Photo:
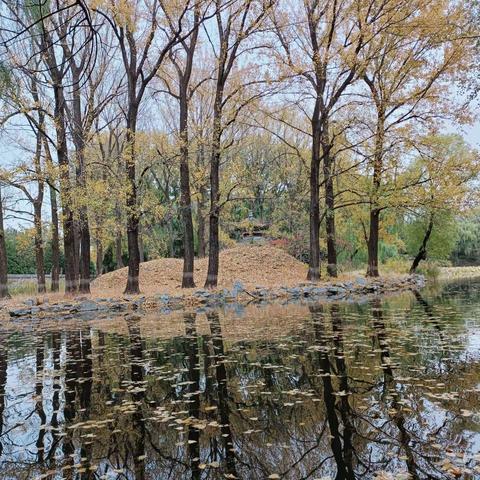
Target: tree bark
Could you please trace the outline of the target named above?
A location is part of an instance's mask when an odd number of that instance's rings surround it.
[[[70,55],[69,60],[73,84],[74,85],[72,97],[72,112],[71,123],[76,156],[76,179],[80,197],[80,205],[78,209],[78,247],[76,251],[79,252],[78,260],[79,286],[80,293],[90,293],[90,236],[88,214],[86,203],[87,192],[86,191],[86,173],[85,150],[85,130],[82,112],[82,105],[80,91],[80,84],[81,68],[77,66],[74,57]]]
[[[37,285],[37,290],[39,294],[46,293],[45,269],[44,258],[43,236],[42,232],[42,200],[34,202],[34,224],[35,236],[34,240],[36,265]]]
[[[216,287],[218,282],[219,260],[219,207],[220,195],[219,184],[220,148],[220,135],[215,136],[213,151],[211,159],[210,184],[210,202],[209,225],[209,256],[207,276],[205,284],[205,288],[212,288]]]
[[[189,43],[183,42],[186,58],[184,71],[177,67],[179,79],[179,104],[180,164],[180,187],[181,191],[180,200],[184,233],[183,238],[183,265],[182,288],[195,288],[194,275],[194,234],[192,214],[192,207],[190,185],[189,158],[189,141],[188,128],[189,106],[189,87],[192,70],[195,51],[198,35],[198,30],[200,19],[200,8],[196,5],[194,16],[194,28],[191,35]]]
[[[83,206],[80,210],[80,257],[79,268],[80,278],[79,291],[83,293],[90,293],[90,265],[91,257],[90,250],[91,246],[89,226],[87,208]]]
[[[200,188],[200,198],[198,201],[197,209],[198,223],[198,229],[197,233],[198,239],[198,257],[203,258],[206,256],[207,247],[205,238],[206,230],[204,211],[205,206],[207,202],[207,193],[206,188],[202,185]]]
[[[310,220],[309,224],[310,232],[309,257],[309,267],[307,280],[316,281],[320,280],[320,245],[319,241],[320,223],[319,190],[320,157],[321,137],[320,124],[318,119],[319,113],[319,100],[317,99],[311,124],[312,126],[312,141],[311,154],[310,177]]]
[[[374,160],[373,167],[373,191],[370,203],[370,225],[367,249],[368,251],[368,263],[366,275],[370,277],[379,277],[378,260],[378,251],[380,220],[380,214],[379,201],[378,197],[380,192],[382,172],[383,168],[383,154],[385,131],[385,113],[381,107],[377,104],[377,124],[375,138]]]
[[[8,274],[7,253],[5,239],[4,229],[3,206],[3,201],[1,192],[0,188],[0,298],[11,298],[8,289]]]
[[[210,164],[210,201],[209,224],[209,256],[207,276],[205,284],[205,288],[215,288],[218,282],[219,260],[219,229],[220,199],[220,181],[219,177],[221,149],[222,121],[222,108],[224,85],[221,78],[218,78],[214,106],[213,119],[212,150]]]
[[[51,292],[59,292],[60,264],[60,254],[59,231],[59,220],[58,216],[57,193],[54,184],[53,178],[50,178],[49,185],[51,219],[51,226],[52,230],[51,237],[52,259],[51,284]],[[44,137],[44,142],[45,156],[47,167],[50,171],[53,171],[53,163],[48,142]]]
[[[28,194],[33,206],[34,216],[34,229],[35,233],[34,242],[36,264],[37,286],[37,290],[39,294],[46,293],[45,269],[44,260],[44,250],[42,226],[42,209],[44,194],[44,184],[41,160],[42,150],[42,146],[45,142],[44,136],[45,120],[45,115],[42,110],[38,112],[38,121],[39,125],[36,129],[36,146],[34,158],[34,166],[37,184],[37,193],[36,197],[32,197]],[[36,78],[32,75],[31,84],[31,90],[32,96],[36,104],[40,105],[40,100],[37,87]]]
[[[65,294],[72,294],[76,292],[78,287],[76,272],[75,237],[75,225],[73,212],[71,208],[71,191],[69,169],[69,164],[66,135],[65,122],[65,102],[62,85],[58,83],[54,83],[55,113],[55,123],[57,142],[56,148],[58,161],[60,169],[60,178],[62,211],[63,231],[65,266]]]
[[[194,275],[194,239],[190,185],[188,135],[188,107],[186,85],[181,87],[180,100],[180,176],[181,198],[180,199],[184,232],[183,244],[184,248],[183,257],[183,265],[182,288],[195,288]]]
[[[145,260],[144,249],[143,232],[141,224],[139,224],[139,235],[138,239],[139,245],[139,259],[140,263],[143,263]]]
[[[421,261],[427,259],[427,245],[432,233],[434,224],[434,216],[432,213],[429,218],[429,222],[423,238],[422,243],[417,254],[414,259],[411,266],[409,273],[414,274],[419,265]]]
[[[332,147],[329,141],[328,125],[326,121],[323,128],[322,137],[324,137],[322,144],[323,167],[325,186],[326,229],[327,247],[327,271],[329,276],[333,277],[337,277],[337,259],[336,242],[335,219],[335,206],[334,189],[332,168],[334,163],[331,154],[331,149]]]
[[[115,256],[116,270],[124,267],[122,255],[122,232],[120,227],[122,223],[121,209],[118,203],[115,208],[116,221],[115,232]]]
[[[370,222],[368,242],[367,248],[368,252],[368,262],[367,271],[366,275],[372,277],[379,277],[378,260],[378,252],[379,234],[380,214],[380,210],[376,209],[370,209]]]
[[[103,246],[101,240],[97,238],[96,241],[96,269],[97,277],[103,274]]]
[[[56,192],[54,188],[50,186],[50,200],[51,212],[52,234],[51,243],[52,241],[52,260],[51,283],[51,292],[59,292],[60,266],[60,256],[59,233],[59,224]]]
[[[136,153],[135,149],[136,137],[136,126],[137,110],[135,105],[130,105],[128,115],[126,139],[127,143],[126,168],[127,186],[126,205],[127,227],[128,263],[128,276],[127,283],[124,294],[140,294],[139,283],[140,261],[139,244],[138,240],[139,236],[139,221],[137,201],[136,166]]]

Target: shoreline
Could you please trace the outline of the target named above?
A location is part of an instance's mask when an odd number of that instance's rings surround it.
[[[375,296],[393,294],[422,288],[427,284],[423,275],[398,275],[374,278],[357,277],[353,280],[316,283],[302,282],[295,286],[271,287],[272,288],[258,286],[253,289],[248,289],[238,280],[230,290],[226,288],[213,290],[197,289],[187,294],[173,295],[162,293],[151,295],[112,297],[79,296],[54,300],[39,296],[29,298],[20,303],[9,302],[1,307],[7,318],[30,318],[34,317],[45,318],[57,317],[68,318],[77,317],[92,318],[99,314],[115,314],[133,312],[142,314],[159,312],[163,314],[181,310],[187,310],[201,313],[211,309],[217,309],[227,306],[245,306],[251,304],[292,304],[296,303],[309,304],[327,302],[365,302]]]

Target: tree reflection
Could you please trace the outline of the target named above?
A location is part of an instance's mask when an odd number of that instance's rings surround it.
[[[60,352],[61,346],[61,336],[60,332],[54,332],[51,336],[53,367],[53,385],[52,408],[51,426],[52,442],[48,456],[52,467],[52,464],[55,459],[55,455],[57,447],[61,439],[59,425],[59,418],[61,385],[61,372],[60,374],[61,366]]]
[[[353,466],[351,437],[354,430],[349,417],[351,413],[348,401],[348,382],[343,354],[340,319],[336,306],[332,311],[332,326],[334,331],[335,345],[335,355],[341,387],[343,387],[339,408],[344,426],[343,445],[340,430],[340,421],[337,415],[336,396],[332,380],[334,373],[329,357],[328,335],[325,331],[325,322],[322,306],[311,306],[310,311],[313,323],[316,344],[319,346],[318,356],[323,385],[323,397],[331,438],[330,447],[337,466],[336,480],[355,478]]]
[[[196,326],[196,313],[185,313],[184,318],[188,349],[188,391],[187,395],[189,404],[189,417],[192,422],[199,420],[200,412],[200,379],[199,356],[198,340]],[[188,451],[190,460],[191,476],[192,480],[198,480],[201,476],[201,471],[199,467],[200,461],[200,429],[194,424],[188,423]]]
[[[42,464],[44,460],[45,448],[44,440],[46,431],[46,415],[43,406],[43,383],[44,379],[43,375],[44,363],[44,340],[43,336],[37,336],[36,355],[36,371],[35,394],[35,409],[40,421],[40,425],[38,431],[38,435],[36,443],[37,453],[37,461]]]
[[[413,447],[416,443],[420,449],[422,446],[422,442],[420,438],[413,439],[412,435],[407,426],[407,420],[404,413],[404,403],[402,399],[401,389],[397,385],[391,358],[386,326],[384,322],[382,304],[380,298],[376,298],[371,302],[372,318],[372,324],[379,345],[381,366],[384,378],[384,397],[388,414],[395,425],[399,433],[398,440],[400,448],[403,450],[405,461],[410,478],[416,480],[422,478],[437,478],[433,475],[440,473],[435,465],[429,461],[428,456],[423,455]],[[416,457],[419,457],[428,462],[428,466],[425,468],[418,463]],[[387,399],[391,399],[389,403]]]
[[[237,477],[234,448],[230,420],[230,410],[228,398],[228,382],[225,363],[225,353],[221,326],[219,316],[217,312],[212,312],[207,314],[207,318],[209,323],[213,350],[213,358],[214,368],[217,386],[219,419],[224,458],[226,461],[226,470],[228,474]]]
[[[135,404],[135,410],[133,414],[133,431],[134,439],[131,451],[133,458],[135,480],[145,480],[145,422],[142,411],[143,401],[145,397],[143,363],[143,349],[141,332],[140,327],[140,316],[136,315],[129,315],[127,318],[127,324],[130,343],[130,376],[132,391],[132,397]]]
[[[3,333],[0,333],[0,459],[3,453],[3,440],[2,440],[4,425],[4,421],[5,399],[7,378],[8,356],[7,344],[5,336]]]

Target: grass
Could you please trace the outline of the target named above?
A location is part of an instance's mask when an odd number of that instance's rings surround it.
[[[10,282],[8,286],[9,292],[12,297],[24,297],[33,296],[37,295],[37,284],[36,280],[22,280]],[[62,294],[64,291],[65,284],[64,279],[60,279],[59,290]],[[50,292],[50,281],[47,280],[47,292]]]

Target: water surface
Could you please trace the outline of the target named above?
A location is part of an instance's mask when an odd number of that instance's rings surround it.
[[[183,313],[91,319],[23,320],[0,326],[0,478],[5,479],[287,479],[323,479],[480,478],[480,281],[448,285],[431,292],[410,293],[384,299],[374,298],[360,304],[253,306],[209,313]]]

